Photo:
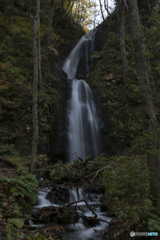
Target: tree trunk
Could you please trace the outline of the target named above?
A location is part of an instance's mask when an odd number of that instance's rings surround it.
[[[33,172],[35,165],[36,160],[37,162],[37,157],[38,139],[38,111],[37,100],[38,82],[38,78],[39,72],[38,68],[39,64],[38,55],[38,10],[36,10],[36,13],[34,17],[33,18],[33,57],[34,61],[33,66],[33,91],[32,110],[32,122],[33,126],[32,145],[32,151],[31,155],[32,159],[31,160],[30,171]],[[39,0],[37,0],[37,7],[38,5]]]
[[[153,104],[152,99],[149,79],[149,75],[146,55],[145,52],[145,44],[144,44],[142,32],[140,22],[139,13],[137,4],[137,0],[128,0],[129,11],[130,17],[130,24],[135,50],[135,54],[136,68],[138,79],[140,89],[142,100],[142,104],[143,110],[145,114],[145,119],[148,123],[147,125],[150,136],[151,134],[152,140],[152,146],[155,153],[151,156],[150,157],[149,161],[149,165],[151,180],[151,187],[152,193],[155,197],[156,193],[160,193],[160,187],[159,183],[160,177],[160,163],[159,154],[157,153],[159,148],[158,139],[157,125],[157,121]]]
[[[51,3],[51,10],[49,22],[49,30],[47,38],[47,49],[50,43],[52,30],[53,21],[54,11],[55,1],[57,0],[52,0]]]
[[[128,61],[126,52],[125,43],[125,4],[123,0],[120,7],[119,5],[120,24],[120,46],[122,62],[122,68],[123,76],[123,80],[126,81],[126,79],[128,72]]]
[[[37,0],[37,19],[38,17],[37,22],[38,38],[38,69],[39,85],[39,89],[42,91],[43,86],[42,79],[41,62],[41,48],[40,33],[40,0]]]
[[[149,11],[151,16],[154,16],[156,14],[158,2],[157,0],[152,1],[154,0],[150,1],[152,0],[147,0],[147,3]]]

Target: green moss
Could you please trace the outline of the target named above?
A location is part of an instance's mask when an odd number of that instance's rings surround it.
[[[137,136],[137,133],[141,134],[143,128],[142,124],[143,120],[140,105],[140,97],[138,84],[136,78],[135,69],[135,65],[133,60],[132,51],[132,44],[128,36],[127,41],[127,47],[129,63],[129,70],[126,82],[124,82],[122,75],[122,68],[120,48],[119,41],[119,35],[112,32],[109,32],[107,40],[100,52],[95,54],[95,63],[93,71],[90,76],[88,80],[100,105],[101,105],[103,114],[107,118],[109,118],[108,136],[113,137],[119,139],[126,145],[131,144],[132,140]]]

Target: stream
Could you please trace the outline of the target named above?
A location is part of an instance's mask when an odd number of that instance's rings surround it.
[[[72,187],[74,188],[69,189],[69,196],[67,200],[64,205],[60,205],[48,199],[49,194],[51,190],[50,188],[39,189],[37,197],[38,197],[38,201],[36,206],[34,207],[34,211],[40,208],[51,207],[51,206],[60,208],[72,203],[79,202],[72,205],[75,208],[78,215],[79,216],[76,222],[65,225],[66,231],[65,233],[61,235],[63,240],[99,240],[110,239],[105,232],[107,229],[112,218],[108,217],[106,213],[101,208],[102,204],[100,198],[100,194],[87,192],[84,191],[83,188],[76,188]],[[45,225],[37,225],[30,221],[30,225],[32,226],[45,227]]]

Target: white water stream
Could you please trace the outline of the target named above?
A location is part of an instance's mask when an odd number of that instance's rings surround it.
[[[87,225],[83,219],[83,217],[79,218],[78,222],[77,222],[73,224],[68,224],[67,227],[70,231],[62,235],[63,240],[97,240],[108,239],[108,236],[103,236],[103,232],[108,228],[109,223],[107,223],[111,221],[111,218],[107,217],[106,213],[101,210],[101,206],[100,195],[95,193],[85,193],[85,192],[82,187],[77,189],[72,187],[69,191],[69,199],[67,203],[66,201],[66,204],[84,199],[86,200],[88,204],[91,208],[97,215],[96,219],[100,219],[99,223],[95,224],[93,225],[95,226],[87,226]],[[41,208],[47,206],[56,206],[60,207],[60,205],[55,204],[47,199],[47,194],[48,194],[50,190],[46,188],[47,189],[42,189],[38,191],[38,203],[36,207],[37,208]],[[94,217],[93,212],[88,208],[84,202],[80,202],[75,204],[76,209],[80,216],[82,215],[88,217]],[[37,226],[35,225],[32,223],[33,226]],[[41,227],[40,224],[39,227]]]
[[[73,49],[70,54],[65,61],[63,68],[71,82],[71,97],[68,102],[67,112],[68,120],[68,129],[67,133],[68,139],[68,161],[72,162],[78,157],[84,158],[90,155],[94,157],[100,155],[100,122],[98,116],[96,107],[91,90],[88,84],[83,80],[77,80],[76,75],[79,62],[83,53],[85,56],[85,65],[86,78],[89,74],[93,63],[92,58],[93,52],[94,40],[96,29],[92,29],[89,33],[82,37],[77,44]]]

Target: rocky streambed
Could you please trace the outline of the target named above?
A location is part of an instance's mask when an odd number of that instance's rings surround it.
[[[114,223],[114,220],[107,213],[103,206],[100,193],[91,191],[91,189],[86,191],[81,187],[75,187],[67,188],[62,186],[56,187],[48,187],[42,188],[38,190],[37,199],[37,205],[33,207],[31,219],[30,218],[29,223],[30,227],[33,231],[38,228],[44,233],[48,228],[51,233],[51,227],[56,235],[53,239],[72,240],[100,240],[109,239],[108,232],[108,227]]]

